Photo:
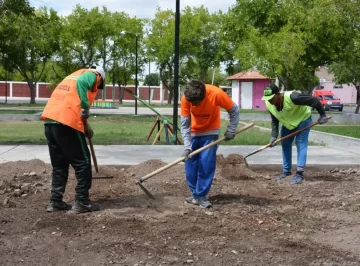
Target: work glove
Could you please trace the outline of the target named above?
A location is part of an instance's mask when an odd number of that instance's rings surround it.
[[[321,115],[318,120],[319,124],[324,124],[328,122],[328,119],[326,115]]]
[[[229,132],[227,129],[224,135],[225,137],[225,141],[227,141],[233,139],[234,139],[235,135],[235,133],[233,132]]]
[[[271,148],[275,146],[276,146],[277,143],[274,142],[278,139],[274,137],[271,137],[270,143],[269,143]]]
[[[91,127],[90,126],[89,124],[87,127],[87,130],[85,131],[85,135],[88,139],[92,139],[94,134],[94,133]]]
[[[89,109],[83,109],[81,112],[80,117],[81,115],[81,119],[86,120],[89,118],[90,114]]]
[[[189,154],[192,152],[189,150],[184,150],[183,154],[182,152],[182,157],[185,157],[185,161],[189,159]]]

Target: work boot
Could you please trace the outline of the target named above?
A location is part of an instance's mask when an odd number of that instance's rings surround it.
[[[286,177],[291,175],[291,172],[285,172],[283,171],[276,179],[277,181],[281,181],[286,178]]]
[[[185,202],[190,204],[199,205],[199,200],[194,198],[195,197],[192,196],[185,198]]]
[[[49,212],[54,212],[67,211],[71,209],[72,207],[72,205],[67,203],[63,201],[58,201],[60,202],[54,201],[50,201],[50,202],[47,207],[46,211]]]
[[[297,172],[291,181],[290,184],[294,185],[295,184],[301,184],[303,182],[304,178],[303,174],[298,172]]]
[[[211,202],[205,197],[201,197],[203,198],[199,198],[199,206],[202,208],[211,208],[212,206]]]
[[[74,205],[73,204],[71,211],[68,213],[77,213],[75,214],[89,212],[98,211],[101,209],[101,205],[90,201],[86,202],[84,202],[76,201]]]

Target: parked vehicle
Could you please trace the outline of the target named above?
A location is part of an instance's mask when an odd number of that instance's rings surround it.
[[[340,111],[343,111],[343,104],[340,99],[336,96],[335,95],[332,91],[328,90],[314,90],[313,92],[313,96],[317,97],[323,106],[326,111],[330,110],[331,109],[336,109]]]

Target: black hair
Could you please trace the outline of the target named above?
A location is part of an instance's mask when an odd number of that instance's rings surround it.
[[[196,102],[201,101],[205,98],[206,92],[205,84],[202,81],[198,80],[190,80],[192,81],[188,82],[184,92],[185,97],[187,101],[192,102]]]

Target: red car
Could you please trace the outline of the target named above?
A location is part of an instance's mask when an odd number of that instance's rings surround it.
[[[335,96],[333,92],[328,90],[314,90],[313,95],[313,96],[317,97],[323,106],[326,111],[330,110],[331,109],[338,109],[339,111],[343,111],[343,104],[339,98]]]

